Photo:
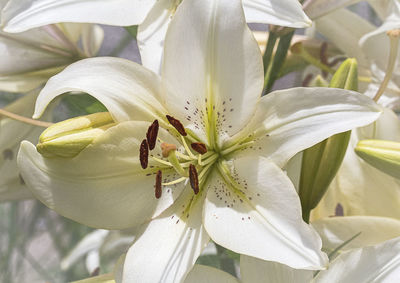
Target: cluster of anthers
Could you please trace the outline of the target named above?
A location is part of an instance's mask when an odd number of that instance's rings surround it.
[[[161,169],[173,168],[181,177],[170,182],[162,183],[162,170],[160,169],[156,171],[155,196],[158,200],[162,194],[162,187],[165,186],[177,184],[186,180],[189,178],[190,184],[196,196],[200,190],[200,185],[199,180],[205,179],[206,174],[217,158],[214,152],[209,152],[205,144],[200,142],[192,142],[189,146],[199,155],[196,155],[190,150],[186,140],[187,133],[184,127],[180,121],[171,116],[165,115],[168,121],[178,133],[182,144],[187,154],[178,151],[176,145],[167,143],[158,138],[159,124],[158,120],[154,120],[147,130],[146,137],[142,142],[140,146],[140,159],[141,167],[144,169],[148,168],[149,158],[160,164]],[[155,149],[157,140],[160,142],[162,157],[167,159],[167,160],[156,157],[149,154],[151,150]],[[201,170],[199,175],[197,167]]]

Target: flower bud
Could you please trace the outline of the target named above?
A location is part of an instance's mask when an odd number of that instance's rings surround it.
[[[107,111],[69,119],[55,124],[46,129],[39,138],[39,142],[36,147],[38,152],[45,157],[50,158],[54,157],[71,158],[76,156],[85,148],[92,143],[94,139],[104,133],[109,128],[115,124],[111,116]]]
[[[351,133],[349,130],[348,132],[337,134],[303,151],[303,155],[299,186],[299,194],[301,201],[303,213],[303,219],[308,222],[311,209],[316,207],[324,195],[328,187],[335,176],[342,162],[346,152]],[[346,59],[335,73],[328,87],[346,89],[356,91],[358,79],[357,64],[356,59]]]
[[[391,141],[379,140],[361,140],[357,145],[355,149],[356,154],[369,164],[376,168],[393,177],[400,179],[400,143]]]

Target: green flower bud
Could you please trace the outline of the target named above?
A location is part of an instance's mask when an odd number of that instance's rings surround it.
[[[400,179],[400,143],[391,141],[379,140],[362,140],[356,145],[355,151],[361,158],[369,164],[387,174],[393,177]]]
[[[349,130],[348,132],[337,134],[303,151],[303,155],[299,186],[299,194],[302,206],[303,214],[303,219],[308,223],[311,210],[316,207],[324,195],[328,187],[335,176],[342,162],[346,152],[351,133]],[[346,59],[335,73],[328,87],[339,88],[357,91],[358,80],[357,63],[356,59]]]
[[[45,157],[50,158],[56,157],[69,158],[75,157],[77,155],[85,148],[92,143],[94,139],[104,133],[109,128],[115,124],[111,116],[107,111],[69,119],[55,124],[46,129],[39,138],[39,142],[36,147],[38,152]]]

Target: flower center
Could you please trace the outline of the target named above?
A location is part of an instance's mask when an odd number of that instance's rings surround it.
[[[147,168],[150,160],[159,165],[151,166],[156,171],[155,192],[155,196],[158,200],[162,195],[162,187],[177,184],[183,182],[189,182],[195,195],[199,193],[209,174],[212,170],[211,169],[215,163],[219,158],[220,154],[209,150],[205,144],[201,142],[191,140],[185,128],[181,122],[170,115],[166,115],[167,120],[172,127],[168,129],[173,131],[180,146],[168,143],[164,141],[158,136],[159,128],[159,123],[156,119],[149,127],[146,134],[146,138],[142,142],[139,149],[140,157],[140,162],[143,169]],[[162,183],[162,177],[163,171],[171,170],[175,171],[179,177],[172,181]],[[150,154],[156,147],[158,142],[162,153],[160,157]]]

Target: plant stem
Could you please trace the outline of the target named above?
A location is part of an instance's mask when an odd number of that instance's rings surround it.
[[[266,74],[265,74],[263,95],[270,92],[277,78],[286,58],[294,32],[295,30],[283,35],[279,38],[279,42],[272,64],[269,65]]]

